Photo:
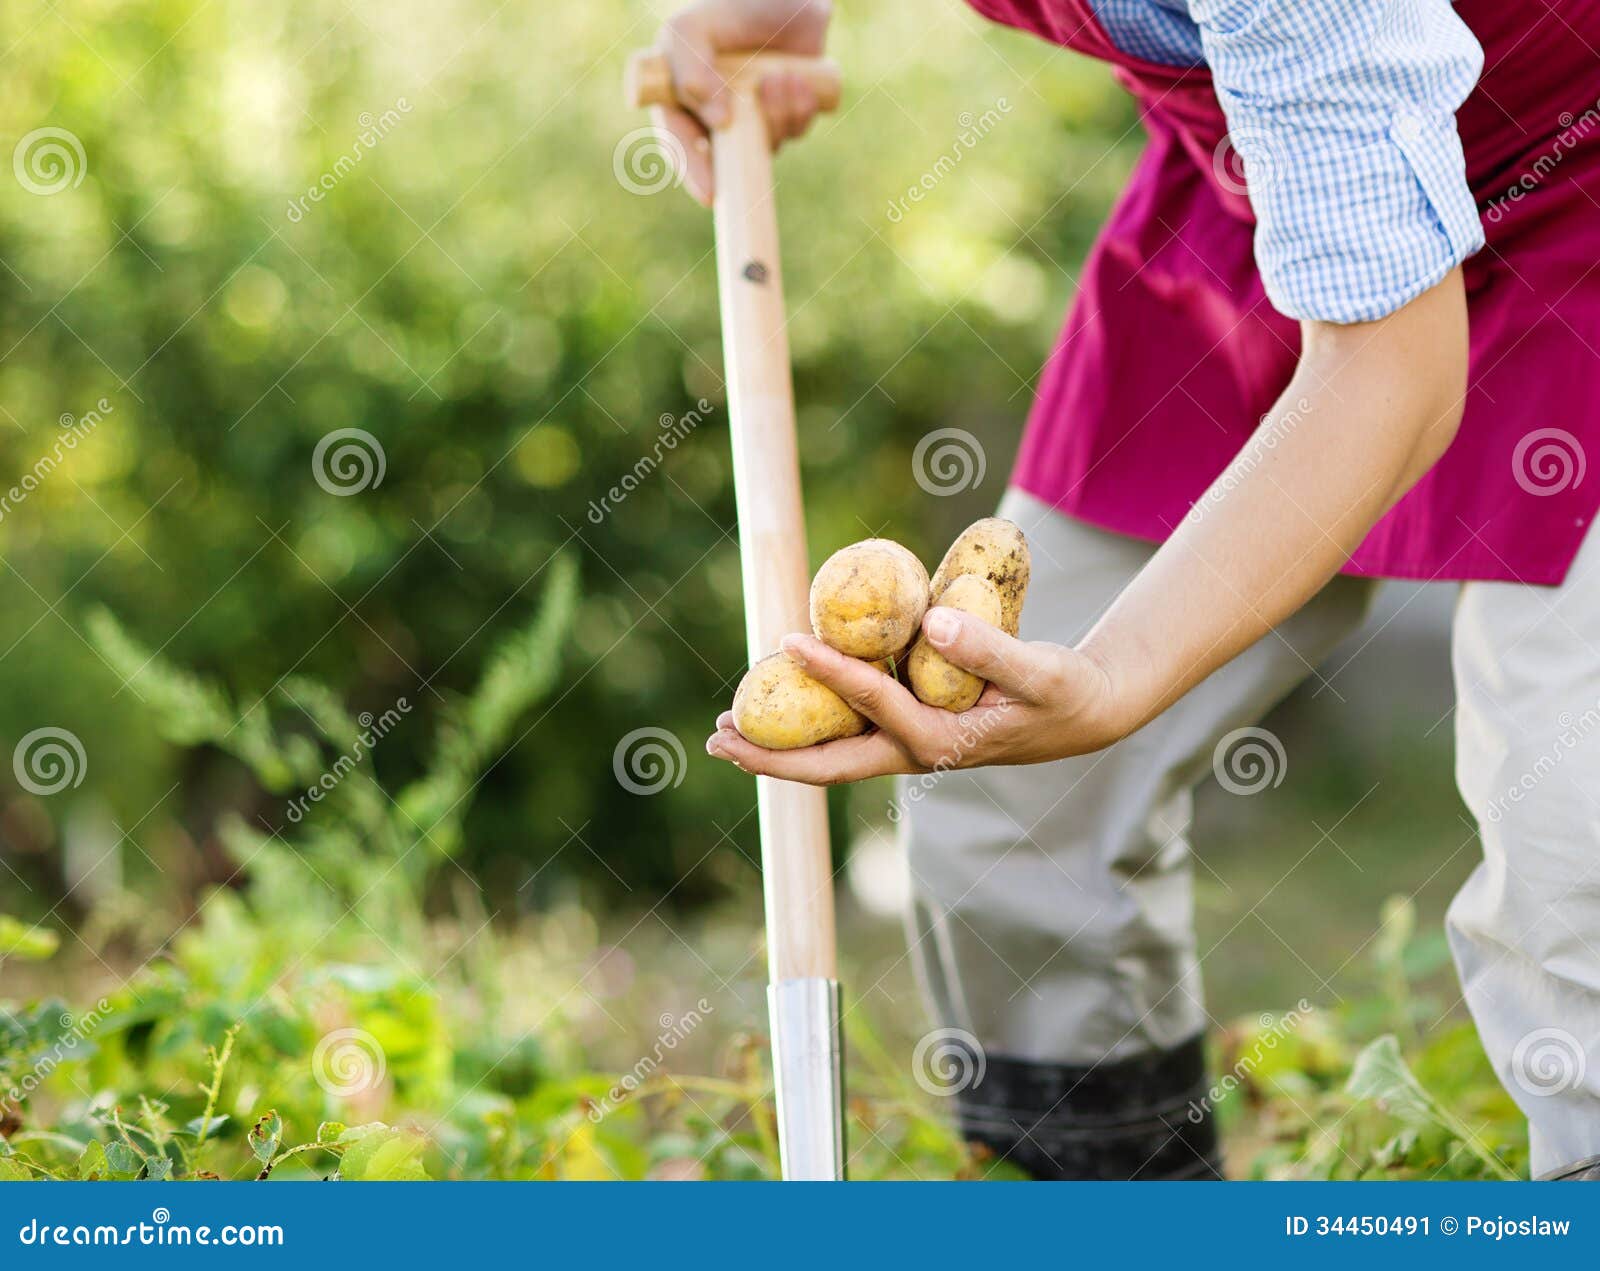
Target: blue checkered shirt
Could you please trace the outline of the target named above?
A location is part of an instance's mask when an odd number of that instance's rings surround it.
[[[1483,49],[1447,0],[1089,0],[1109,38],[1125,53],[1169,66],[1209,66],[1235,154],[1214,157],[1219,178],[1242,180],[1257,218],[1255,256],[1270,300],[1290,317],[1348,323],[1383,317],[1437,283],[1484,242],[1453,116],[1482,71]]]

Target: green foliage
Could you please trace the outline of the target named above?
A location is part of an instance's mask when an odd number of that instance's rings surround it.
[[[577,564],[570,555],[557,555],[550,564],[538,613],[524,628],[507,634],[491,652],[479,683],[464,700],[448,703],[440,713],[439,740],[424,773],[391,795],[371,769],[370,757],[413,708],[404,696],[380,715],[353,717],[331,689],[304,675],[284,679],[242,710],[222,686],[191,673],[140,645],[107,610],[96,610],[88,620],[89,637],[102,656],[151,709],[160,735],[185,746],[213,746],[243,761],[268,791],[289,797],[285,814],[258,829],[233,816],[223,825],[223,838],[241,871],[247,867],[263,895],[284,887],[325,892],[332,903],[348,903],[388,921],[415,921],[415,897],[431,869],[459,849],[462,825],[483,773],[510,740],[513,727],[529,708],[552,692],[560,673],[562,648],[578,602]]]
[[[147,704],[176,748],[223,734],[271,791],[295,785],[252,701],[215,698],[216,678],[300,695],[294,676],[334,685],[355,710],[380,710],[404,694],[430,715],[477,665],[562,548],[583,559],[587,591],[573,619],[564,688],[483,778],[468,828],[456,824],[450,782],[416,792],[432,844],[499,888],[547,903],[576,877],[595,890],[667,891],[683,902],[725,896],[755,850],[750,784],[725,766],[696,761],[670,800],[621,793],[608,774],[617,739],[644,724],[669,729],[694,753],[746,662],[709,218],[678,190],[641,197],[616,179],[617,142],[645,121],[619,100],[624,56],[649,41],[660,13],[640,0],[509,6],[494,0],[405,0],[362,22],[332,0],[283,7],[242,0],[172,0],[145,6],[64,1],[0,10],[0,43],[10,51],[0,133],[15,140],[44,125],[71,130],[87,156],[81,183],[46,198],[11,189],[0,205],[0,488],[11,485],[104,397],[103,421],[0,524],[0,648],[7,652],[0,735],[13,739],[46,722],[72,729],[91,756],[87,783],[46,810],[90,800],[152,837],[209,836],[220,810],[249,811],[250,795],[218,748],[184,754],[148,743]],[[833,51],[849,69],[849,107],[780,159],[784,248],[813,558],[886,528],[935,559],[955,528],[999,499],[1033,378],[1065,308],[1077,264],[1141,143],[1130,104],[1105,69],[986,23],[949,0],[934,6],[842,6]],[[988,477],[962,498],[930,499],[912,480],[911,451],[928,429],[955,424],[983,437]],[[387,457],[382,483],[340,498],[313,479],[314,449],[329,431],[350,426],[376,436]],[[152,682],[81,637],[96,606],[119,614],[136,645],[204,675]],[[952,151],[965,125],[1004,98],[1009,111],[906,216],[890,220],[888,206]],[[712,409],[639,488],[594,520],[590,511],[702,397]],[[291,215],[290,204],[350,154],[369,116],[399,117],[320,200]],[[420,773],[437,757],[404,734],[391,743],[396,766]],[[130,856],[147,896],[184,878]],[[567,850],[577,829],[607,853]]]
[[[10,916],[0,914],[0,961],[8,957],[29,960],[40,960],[48,958],[55,952],[59,944],[59,937],[52,931],[25,924]]]
[[[1221,1070],[1248,1069],[1239,1094],[1219,1110],[1227,1125],[1250,1116],[1251,1177],[1346,1179],[1504,1178],[1524,1176],[1527,1165],[1526,1125],[1518,1109],[1499,1084],[1469,1022],[1441,1018],[1438,1003],[1415,992],[1415,985],[1440,967],[1442,932],[1416,937],[1416,917],[1410,901],[1398,896],[1386,902],[1372,956],[1377,993],[1347,1003],[1334,1015],[1318,1011],[1297,1019],[1292,1030],[1272,1019],[1232,1030],[1224,1039]],[[1266,1051],[1270,1062],[1246,1062]],[[1372,1030],[1385,1027],[1396,1030],[1373,1037]]]
[[[487,949],[481,961],[437,944],[438,931],[410,951],[428,972],[406,973],[372,960],[311,967],[285,952],[257,963],[272,980],[235,975],[243,907],[207,918],[205,935],[177,944],[171,964],[147,970],[114,998],[80,1047],[49,1051],[65,1012],[58,1001],[0,1015],[0,1074],[13,1085],[48,1052],[59,1059],[11,1110],[12,1130],[0,1142],[0,1180],[28,1177],[171,1178],[513,1179],[772,1178],[779,1167],[765,1042],[745,1033],[725,1036],[712,1073],[657,1069],[622,1077],[593,1071],[563,1042],[563,1013],[535,1003],[538,1033],[532,1054],[523,1024],[481,1004],[548,979],[531,932]],[[1238,1023],[1220,1037],[1214,1100],[1235,1175],[1268,1178],[1503,1178],[1526,1172],[1526,1132],[1466,1023],[1436,1023],[1405,1051],[1392,1033],[1368,1040],[1359,1021],[1394,1017],[1395,1003],[1376,997],[1330,1010],[1303,1010]],[[1017,1171],[961,1144],[946,1119],[947,1106],[911,1081],[905,1048],[885,1046],[857,1009],[849,1014],[852,1170],[857,1178],[1012,1178]],[[352,1071],[325,1057],[328,1041],[361,1036],[383,1063]],[[348,930],[329,937],[331,957],[353,952],[357,938]]]

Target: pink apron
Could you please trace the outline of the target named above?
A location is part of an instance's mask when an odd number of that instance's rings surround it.
[[[1455,8],[1486,49],[1483,79],[1458,113],[1458,124],[1488,245],[1464,265],[1471,320],[1470,386],[1460,433],[1442,461],[1370,532],[1344,571],[1369,576],[1560,583],[1600,502],[1600,473],[1587,474],[1587,453],[1600,445],[1600,62],[1600,0],[1566,0],[1530,5],[1500,0],[1459,0]],[[968,0],[986,16],[1111,63],[1140,104],[1151,142],[1083,268],[1079,294],[1041,379],[1011,482],[1077,518],[1136,538],[1163,540],[1239,450],[1292,375],[1298,352],[1298,325],[1271,308],[1252,260],[1250,206],[1212,162],[1227,129],[1206,68],[1184,70],[1143,61],[1114,47],[1085,0]]]

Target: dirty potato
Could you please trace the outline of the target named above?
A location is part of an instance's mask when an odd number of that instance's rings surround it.
[[[833,648],[849,656],[874,661],[901,653],[915,637],[929,601],[929,580],[924,566],[907,548],[887,539],[868,539],[839,550],[827,559],[814,577],[810,592],[810,617],[814,635]]]
[[[977,575],[986,578],[998,591],[1001,603],[1000,621],[996,624],[1009,635],[1017,636],[1022,607],[1030,576],[1030,557],[1025,537],[1020,527],[1003,518],[986,518],[974,523],[957,538],[934,574],[930,589],[932,605],[949,604],[942,596],[955,579],[965,575]]]
[[[926,704],[957,712],[971,708],[982,694],[986,681],[950,662],[930,644],[925,636],[918,639],[907,658],[907,673],[910,686],[916,697]],[[969,573],[952,578],[936,603],[970,614],[993,626],[1000,626],[1003,612],[1003,598],[998,588],[984,575]]]
[[[870,722],[847,705],[838,695],[806,673],[800,666],[780,651],[758,661],[745,675],[735,695],[732,708],[735,727],[749,741],[768,749],[789,750],[858,735],[866,730]]]

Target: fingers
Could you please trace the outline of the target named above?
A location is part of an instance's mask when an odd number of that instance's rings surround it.
[[[925,730],[926,715],[930,709],[918,702],[908,689],[870,664],[837,652],[821,641],[809,635],[789,635],[781,643],[782,650],[811,676],[834,691],[852,708],[889,733],[904,737],[913,737]]]
[[[660,42],[672,73],[672,79],[678,99],[709,129],[724,127],[731,117],[731,104],[728,99],[724,80],[716,68],[717,41],[714,32],[699,13],[689,10],[676,15],[663,26]]]
[[[712,204],[713,186],[712,167],[708,135],[704,127],[694,116],[683,110],[670,107],[653,107],[651,111],[652,123],[658,134],[670,139],[667,147],[671,160],[682,176],[688,193],[707,208]]]
[[[786,751],[767,750],[750,742],[719,720],[719,729],[707,742],[707,754],[736,763],[743,771],[814,785],[830,785],[909,771],[910,767],[899,748],[883,733],[874,733],[806,748]]]
[[[758,87],[758,96],[767,124],[769,140],[775,150],[785,141],[800,137],[807,131],[818,112],[817,97],[809,82],[800,76],[792,74],[773,74],[763,78]]]
[[[936,605],[924,616],[923,631],[930,644],[948,661],[979,676],[1013,696],[1038,703],[1054,689],[1060,654],[1066,652],[1058,646],[1020,641],[993,626],[959,610]]]

